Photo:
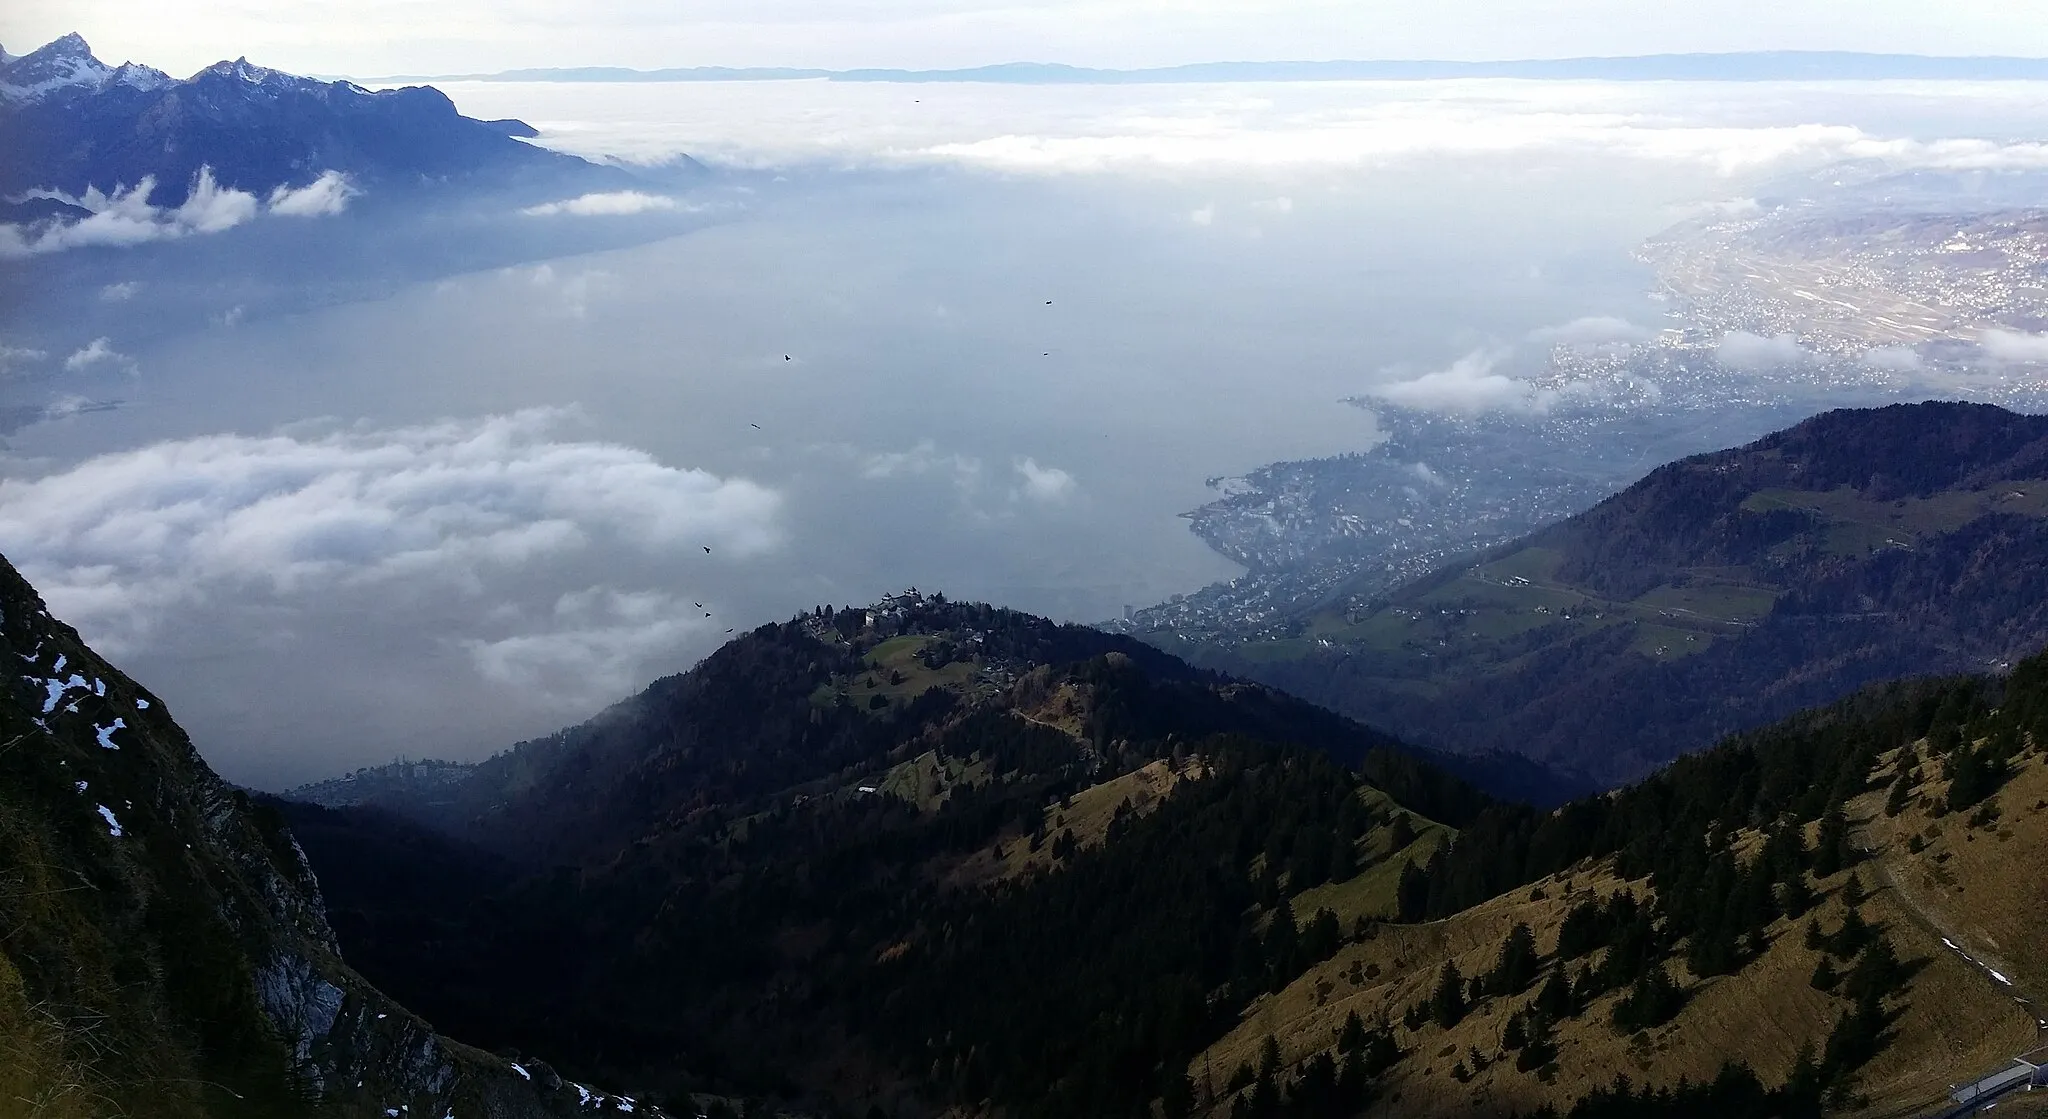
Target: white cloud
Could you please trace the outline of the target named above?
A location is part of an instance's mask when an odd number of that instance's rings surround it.
[[[601,269],[582,268],[572,273],[557,271],[551,264],[543,263],[528,269],[508,269],[506,274],[517,275],[523,270],[533,287],[551,290],[560,298],[559,308],[562,313],[579,320],[587,317],[592,297],[604,295],[611,290],[615,278],[612,273]]]
[[[104,302],[123,302],[132,298],[140,288],[140,283],[135,281],[125,281],[105,285],[100,289],[99,298]]]
[[[497,638],[468,638],[461,641],[479,675],[490,682],[545,697],[559,703],[591,703],[619,694],[643,682],[642,666],[649,659],[674,650],[694,635],[715,631],[711,622],[682,598],[655,591],[621,591],[604,585],[560,595],[549,618],[524,632]]]
[[[116,649],[132,643],[173,607],[263,596],[313,602],[324,589],[405,584],[479,593],[490,579],[544,570],[544,564],[577,556],[661,557],[717,549],[705,562],[760,555],[779,546],[780,495],[750,481],[662,465],[643,451],[615,444],[563,441],[552,435],[567,417],[557,410],[532,411],[390,429],[356,427],[320,434],[220,435],[178,440],[96,457],[45,477],[0,479],[0,547],[43,592],[54,610]]]
[[[2028,363],[2048,361],[2048,333],[2032,333],[1993,328],[1982,331],[1978,340],[1984,354],[1994,361],[2005,363]]]
[[[958,165],[1035,174],[1166,173],[1178,178],[1294,171],[1367,171],[1430,160],[1481,159],[1527,171],[1533,161],[1591,157],[1629,160],[1726,176],[1781,172],[1846,160],[1865,160],[1898,168],[2048,167],[2048,144],[1970,139],[1919,139],[1888,135],[1846,121],[1890,121],[1930,97],[2027,109],[2019,95],[1996,83],[1873,83],[1853,96],[1820,86],[1789,93],[1780,83],[1717,83],[1710,93],[1678,83],[1571,81],[1452,81],[1146,85],[1035,85],[960,83],[914,105],[900,85],[826,82],[542,84],[453,81],[442,86],[466,112],[487,118],[512,115],[538,121],[546,146],[590,158],[657,163],[680,154],[744,167]],[[1723,214],[1740,213],[1750,200],[1721,205]]]
[[[1400,406],[1422,410],[1471,413],[1500,410],[1530,412],[1546,411],[1553,395],[1539,391],[1529,383],[1495,371],[1505,352],[1497,350],[1479,350],[1466,354],[1445,369],[1367,389],[1366,395]]]
[[[1279,215],[1285,215],[1291,213],[1294,207],[1293,198],[1285,196],[1253,202],[1254,208],[1262,212]]]
[[[1715,349],[1715,358],[1722,366],[1745,372],[1759,372],[1804,362],[1812,355],[1789,334],[1767,337],[1744,331],[1731,331],[1726,334]]]
[[[1763,207],[1757,199],[1749,197],[1718,200],[1707,204],[1703,208],[1706,212],[1722,218],[1736,218],[1757,216],[1763,212]]]
[[[294,189],[280,186],[273,190],[268,201],[268,210],[272,215],[294,217],[314,217],[338,215],[344,211],[350,201],[360,193],[341,172],[328,170],[306,186]]]
[[[858,453],[858,465],[862,478],[873,480],[923,475],[935,472],[950,472],[957,487],[965,491],[973,489],[981,478],[982,464],[978,458],[961,454],[941,452],[932,440],[923,440],[906,451]]]
[[[677,209],[679,204],[674,198],[628,190],[613,192],[589,193],[570,199],[527,207],[520,212],[528,216],[574,215],[579,216],[620,216]]]
[[[173,212],[173,223],[181,229],[202,234],[221,232],[246,222],[257,216],[260,206],[255,196],[248,192],[225,187],[216,182],[210,168],[202,168],[195,185],[185,202]]]
[[[1533,341],[1576,346],[1600,345],[1609,343],[1646,341],[1655,336],[1655,331],[1615,316],[1586,316],[1558,325],[1540,328],[1532,332],[1530,336]]]
[[[187,236],[219,233],[244,224],[267,212],[287,216],[317,216],[339,212],[353,192],[339,173],[327,172],[306,188],[273,191],[268,208],[254,194],[220,184],[209,166],[201,168],[185,201],[175,208],[154,206],[149,202],[158,184],[154,176],[147,176],[132,186],[117,186],[110,194],[91,187],[77,197],[52,190],[29,191],[28,197],[52,199],[90,212],[87,217],[75,220],[57,219],[21,224],[0,224],[0,258],[25,256],[93,246],[120,247]],[[117,301],[133,293],[127,285],[112,285],[102,290],[102,298]]]
[[[1918,352],[1910,346],[1897,346],[1873,348],[1860,355],[1859,361],[1867,367],[1892,372],[1911,372],[1920,370],[1924,363]]]
[[[81,372],[106,364],[131,364],[129,357],[113,350],[109,337],[94,338],[88,345],[67,356],[62,365],[67,372]]]
[[[1057,467],[1041,466],[1032,458],[1026,457],[1013,460],[1013,467],[1021,480],[1019,492],[1023,497],[1036,502],[1048,504],[1064,501],[1075,492],[1076,482],[1070,473]]]
[[[1189,214],[1189,219],[1194,225],[1206,227],[1212,225],[1216,216],[1216,206],[1211,203],[1196,209]]]
[[[19,367],[39,363],[48,357],[47,351],[25,347],[17,347],[0,344],[0,377],[9,374]]]

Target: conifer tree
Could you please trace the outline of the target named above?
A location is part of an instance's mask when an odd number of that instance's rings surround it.
[[[1429,1014],[1439,1027],[1447,1029],[1453,1027],[1464,1018],[1469,1009],[1466,996],[1464,979],[1454,961],[1446,961],[1441,968],[1438,981],[1429,1002]]]

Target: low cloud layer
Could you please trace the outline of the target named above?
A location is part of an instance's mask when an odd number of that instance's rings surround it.
[[[1542,411],[1548,406],[1549,398],[1527,382],[1496,371],[1506,353],[1498,350],[1481,350],[1468,353],[1446,368],[1367,389],[1366,396],[1399,406],[1428,411],[1474,413],[1500,410],[1530,412]]]
[[[504,598],[499,585],[537,577],[580,555],[721,562],[769,553],[781,541],[779,494],[753,482],[668,466],[632,447],[559,438],[570,417],[552,409],[416,426],[191,438],[96,457],[42,478],[0,480],[0,542],[59,614],[112,651],[134,646],[170,611],[221,602],[314,605],[330,593],[392,586],[483,602]],[[648,616],[642,599],[568,602],[540,624],[542,633],[585,633],[581,643]],[[486,674],[509,680],[538,657],[500,624],[480,622],[472,654]]]
[[[1866,351],[1858,357],[1861,363],[1870,368],[1899,373],[1919,372],[1924,366],[1924,361],[1914,347],[1902,346],[1877,347]]]
[[[625,693],[643,684],[643,665],[702,633],[717,632],[704,613],[680,597],[657,591],[623,591],[602,585],[562,594],[545,617],[534,619],[514,614],[520,632],[496,638],[466,638],[461,642],[476,670],[486,681],[566,704],[586,703]]]
[[[319,217],[340,214],[357,192],[341,173],[329,170],[302,188],[279,187],[266,198],[219,183],[210,167],[202,167],[187,200],[177,207],[158,207],[149,202],[158,184],[154,175],[106,194],[93,187],[76,197],[55,191],[32,191],[28,197],[54,200],[89,212],[85,218],[48,220],[21,224],[0,224],[0,257],[18,257],[93,246],[119,247],[182,237],[219,233],[267,215],[286,217]]]
[[[109,338],[99,337],[67,356],[63,363],[64,371],[72,373],[86,372],[105,366],[120,366],[133,367],[132,359],[114,349]]]
[[[1723,366],[1743,372],[1759,372],[1800,364],[1813,355],[1788,334],[1767,337],[1744,331],[1731,331],[1726,334],[1715,349],[1715,358]]]
[[[49,357],[47,351],[31,347],[11,346],[0,342],[0,377],[8,376],[19,370],[37,365]]]
[[[2048,333],[2032,333],[1999,329],[1987,329],[1979,337],[1979,344],[1986,357],[1996,362],[2021,364],[2048,361]]]
[[[1531,333],[1530,339],[1540,343],[1557,344],[1581,347],[1646,341],[1656,336],[1654,330],[1615,316],[1586,316],[1559,325],[1541,328]]]
[[[1914,105],[1927,94],[1910,83],[1882,83],[1788,100],[1776,86],[1724,85],[1705,98],[1662,83],[1499,81],[1273,83],[1253,92],[1231,85],[1125,86],[962,84],[938,87],[913,100],[886,83],[619,83],[610,87],[476,82],[444,83],[463,111],[485,118],[513,115],[542,122],[539,143],[579,155],[655,165],[683,154],[744,167],[958,164],[1016,173],[1168,172],[1177,175],[1324,169],[1351,171],[1440,158],[1508,158],[1525,167],[1532,159],[1617,158],[1731,176],[1858,159],[1900,167],[1960,170],[2048,169],[2048,143],[1892,134],[1884,125],[1894,104]],[[1996,83],[1945,83],[1944,93],[2001,98]]]
[[[1070,497],[1076,489],[1075,479],[1068,471],[1056,467],[1042,466],[1033,458],[1026,457],[1015,460],[1013,467],[1020,479],[1019,493],[1024,499],[1043,504],[1059,503]]]
[[[532,206],[524,209],[520,213],[529,216],[623,216],[678,209],[679,203],[674,198],[628,190],[613,192],[589,193],[570,199]]]

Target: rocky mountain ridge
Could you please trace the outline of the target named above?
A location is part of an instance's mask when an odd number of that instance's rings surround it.
[[[442,92],[422,85],[374,91],[347,81],[323,82],[252,64],[245,58],[215,63],[182,80],[139,64],[109,65],[95,57],[86,41],[74,33],[0,65],[0,144],[11,156],[0,168],[0,199],[10,199],[14,218],[49,216],[50,203],[152,184],[151,204],[177,208],[191,197],[205,168],[217,185],[264,196],[279,189],[301,188],[331,171],[362,185],[407,188],[486,175],[495,185],[526,176],[579,176],[596,185],[624,174],[519,141],[534,130],[518,121],[483,122],[463,116]]]
[[[109,1101],[123,1114],[182,1117],[383,1116],[393,1110],[460,1119],[532,1119],[579,1114],[593,1099],[629,1111],[633,1101],[564,1082],[542,1064],[508,1061],[450,1041],[364,980],[342,960],[315,876],[281,819],[214,775],[157,697],[93,653],[71,628],[51,617],[32,588],[0,560],[0,656],[14,666],[0,697],[0,966],[0,1077],[47,1116],[101,1114]]]

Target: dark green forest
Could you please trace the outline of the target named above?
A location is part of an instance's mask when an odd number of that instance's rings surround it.
[[[1260,992],[1276,990],[1365,930],[1289,907],[1293,894],[1367,869],[1357,839],[1386,820],[1358,794],[1368,786],[1459,832],[1455,842],[1400,877],[1400,921],[1432,920],[1584,862],[1608,858],[1646,891],[1575,909],[1552,957],[1510,940],[1487,975],[1443,978],[1441,997],[1410,1012],[1450,1020],[1489,997],[1529,1000],[1515,1015],[1518,1068],[1547,1063],[1550,1030],[1603,994],[1619,991],[1611,1027],[1627,1033],[1667,1021],[1684,1002],[1667,964],[1709,975],[1736,970],[1762,949],[1766,926],[1816,905],[1812,881],[1854,864],[1842,804],[1867,789],[1881,752],[1926,738],[1913,772],[1959,774],[1958,811],[1993,793],[2029,734],[2048,734],[2048,660],[2026,661],[2008,679],[1954,678],[1890,684],[1718,745],[1627,789],[1545,810],[1491,797],[1389,739],[1258,686],[1244,685],[988,608],[939,603],[890,624],[975,653],[992,678],[1071,686],[1088,697],[1078,735],[1023,720],[1003,692],[930,692],[877,710],[825,698],[879,636],[828,610],[755,632],[705,663],[706,680],[679,678],[565,736],[520,748],[524,766],[546,751],[571,777],[528,803],[458,821],[459,839],[373,809],[281,805],[327,886],[334,925],[352,962],[441,1027],[502,1051],[545,1053],[562,1069],[671,1094],[703,1088],[789,1100],[829,1095],[848,1113],[914,1114],[989,1101],[1021,1116],[1137,1115],[1190,1109],[1201,1091],[1182,1071]],[[1804,1114],[1828,1092],[1852,1092],[1855,1070],[1880,1048],[1914,971],[1874,928],[1814,929],[1832,948],[1842,1018],[1795,1084],[1762,1086],[1746,1071],[1650,1096],[1617,1084],[1571,1114]],[[1371,1098],[1395,1037],[1380,1028],[1300,1067],[1240,1070],[1234,1115],[1346,1115]],[[1118,811],[1103,842],[1082,844],[1044,823],[1047,807],[1154,760],[1193,758],[1208,768],[1149,812]],[[927,811],[891,795],[848,795],[854,782],[924,752],[983,767]],[[952,881],[947,872],[995,844],[1042,845],[1055,868],[994,881]],[[542,805],[600,804],[603,828],[581,807],[550,820]],[[1744,829],[1767,837],[1753,858],[1732,849]],[[759,759],[745,752],[784,733]]]

